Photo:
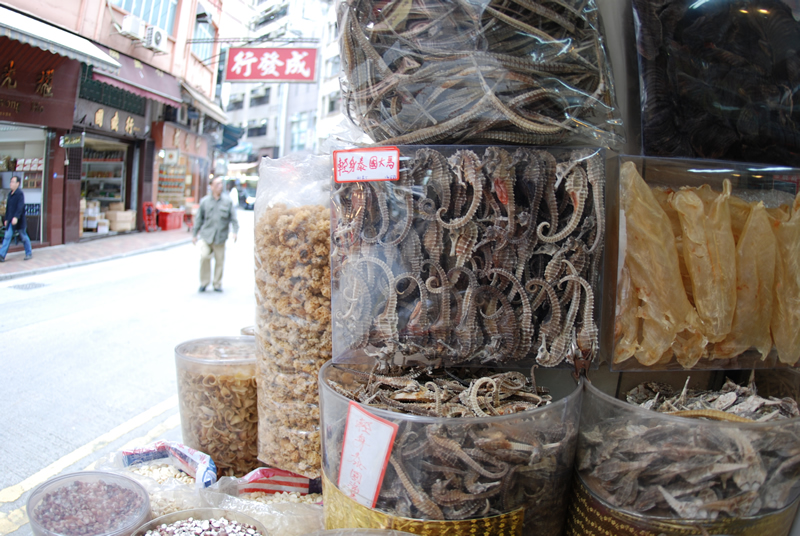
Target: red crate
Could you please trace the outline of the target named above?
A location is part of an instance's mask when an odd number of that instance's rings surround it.
[[[179,229],[182,227],[183,221],[184,211],[174,211],[172,212],[159,212],[158,217],[158,226],[164,231]]]

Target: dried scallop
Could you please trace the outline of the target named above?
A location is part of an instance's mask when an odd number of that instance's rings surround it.
[[[772,349],[772,339],[770,333],[770,322],[772,317],[776,256],[776,241],[772,231],[770,221],[763,203],[759,202],[752,208],[740,235],[736,248],[737,284],[737,294],[736,307],[731,331],[725,340],[715,346],[712,355],[716,358],[732,358],[754,346],[761,354],[763,360]]]

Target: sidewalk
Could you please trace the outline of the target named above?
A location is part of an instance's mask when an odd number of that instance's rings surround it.
[[[33,259],[23,262],[24,252],[9,252],[4,263],[0,263],[0,281],[97,262],[163,249],[191,242],[191,235],[183,226],[179,229],[169,231],[137,232],[95,239],[88,241],[33,249]]]

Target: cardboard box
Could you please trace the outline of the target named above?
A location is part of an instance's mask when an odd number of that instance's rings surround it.
[[[109,221],[105,219],[98,219],[97,222],[97,233],[100,234],[104,234],[109,232]]]
[[[109,204],[107,211],[124,211],[125,209],[124,204],[120,202],[113,202]]]
[[[123,232],[132,231],[134,228],[134,223],[131,221],[109,221],[109,227],[110,231]]]
[[[92,207],[98,208],[98,211],[100,206],[100,201],[97,200],[87,201],[87,208]]]
[[[84,228],[93,230],[97,228],[98,223],[98,219],[97,216],[87,216],[84,221]]]
[[[90,206],[85,208],[85,213],[87,217],[93,217],[98,218],[100,213],[98,207]]]
[[[111,222],[133,222],[134,211],[107,211],[106,214],[106,218]]]
[[[80,209],[83,213],[87,207],[87,203],[85,198],[81,198],[80,203]]]

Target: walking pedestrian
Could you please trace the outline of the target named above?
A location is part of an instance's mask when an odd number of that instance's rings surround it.
[[[222,195],[223,189],[223,182],[221,178],[213,178],[211,185],[211,194],[204,197],[201,201],[196,215],[193,231],[193,243],[197,244],[199,237],[200,243],[200,284],[199,291],[204,292],[211,281],[211,258],[214,258],[214,272],[213,285],[214,291],[222,292],[222,281],[225,252],[225,243],[229,234],[229,228],[233,226],[232,238],[236,243],[239,227],[236,208],[232,204],[230,196]]]
[[[30,260],[32,257],[32,250],[30,241],[26,231],[25,204],[23,191],[20,187],[21,181],[20,177],[16,176],[12,176],[10,180],[10,185],[11,191],[7,199],[6,212],[3,223],[5,227],[5,232],[2,246],[0,246],[0,262],[5,262],[5,258],[11,243],[14,232],[18,232],[19,236],[23,243],[25,254],[24,260]]]

